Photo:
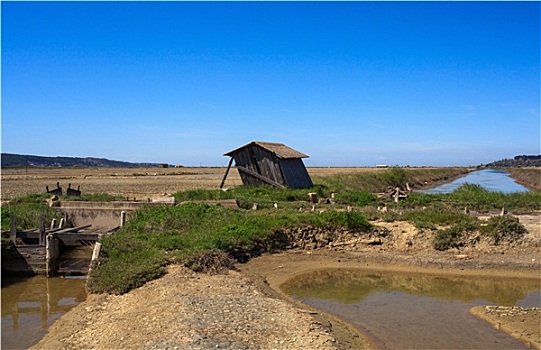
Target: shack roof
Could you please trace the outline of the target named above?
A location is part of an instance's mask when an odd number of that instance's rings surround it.
[[[279,158],[283,159],[296,158],[308,158],[309,156],[305,154],[295,150],[281,143],[277,143],[256,141],[253,141],[249,143],[236,149],[224,154],[226,156],[232,156],[240,151],[245,148],[253,146],[258,146],[267,150],[275,154]]]

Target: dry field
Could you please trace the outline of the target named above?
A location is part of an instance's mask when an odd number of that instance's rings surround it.
[[[195,189],[218,189],[226,171],[225,167],[148,168],[116,168],[89,167],[85,168],[8,168],[2,169],[1,178],[1,197],[2,201],[31,194],[44,193],[47,185],[50,189],[55,188],[58,181],[65,190],[71,182],[72,188],[80,188],[83,193],[104,193],[126,197],[130,199],[146,199],[154,196]],[[323,177],[341,173],[347,173],[385,171],[385,169],[368,168],[308,168],[309,175]],[[235,167],[231,167],[224,187],[233,188],[243,184]]]

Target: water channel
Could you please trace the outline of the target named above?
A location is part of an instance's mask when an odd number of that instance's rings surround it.
[[[447,183],[431,188],[418,190],[417,192],[432,194],[444,194],[452,192],[462,185],[467,183],[479,185],[488,190],[498,192],[508,193],[521,192],[525,192],[529,191],[527,188],[517,183],[511,178],[507,172],[493,169],[485,169],[476,171],[470,173],[451,182]]]
[[[541,288],[539,279],[514,279],[479,277],[445,277],[428,275],[370,272],[352,269],[335,269],[318,271],[300,276],[283,284],[281,288],[287,294],[304,303],[339,317],[366,333],[380,349],[527,349],[526,345],[503,332],[497,330],[486,322],[469,313],[470,308],[480,305],[495,305],[533,307],[541,305]]]

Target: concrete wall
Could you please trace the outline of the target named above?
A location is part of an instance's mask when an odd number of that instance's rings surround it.
[[[122,211],[127,212],[127,219],[128,221],[132,212],[146,205],[174,205],[174,198],[173,201],[165,202],[161,202],[157,201],[153,202],[87,202],[83,201],[61,202],[59,208],[66,216],[68,226],[80,226],[88,224],[92,224],[92,229],[107,228],[114,228],[120,226],[120,216]]]

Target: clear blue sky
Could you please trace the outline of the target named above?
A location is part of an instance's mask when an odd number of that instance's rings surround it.
[[[97,157],[136,162],[161,162],[198,166],[226,166],[229,159],[222,154],[254,140],[283,143],[311,156],[303,161],[309,166],[446,165],[475,165],[521,154],[540,154],[540,2],[131,2],[1,2],[2,152],[54,156]]]

